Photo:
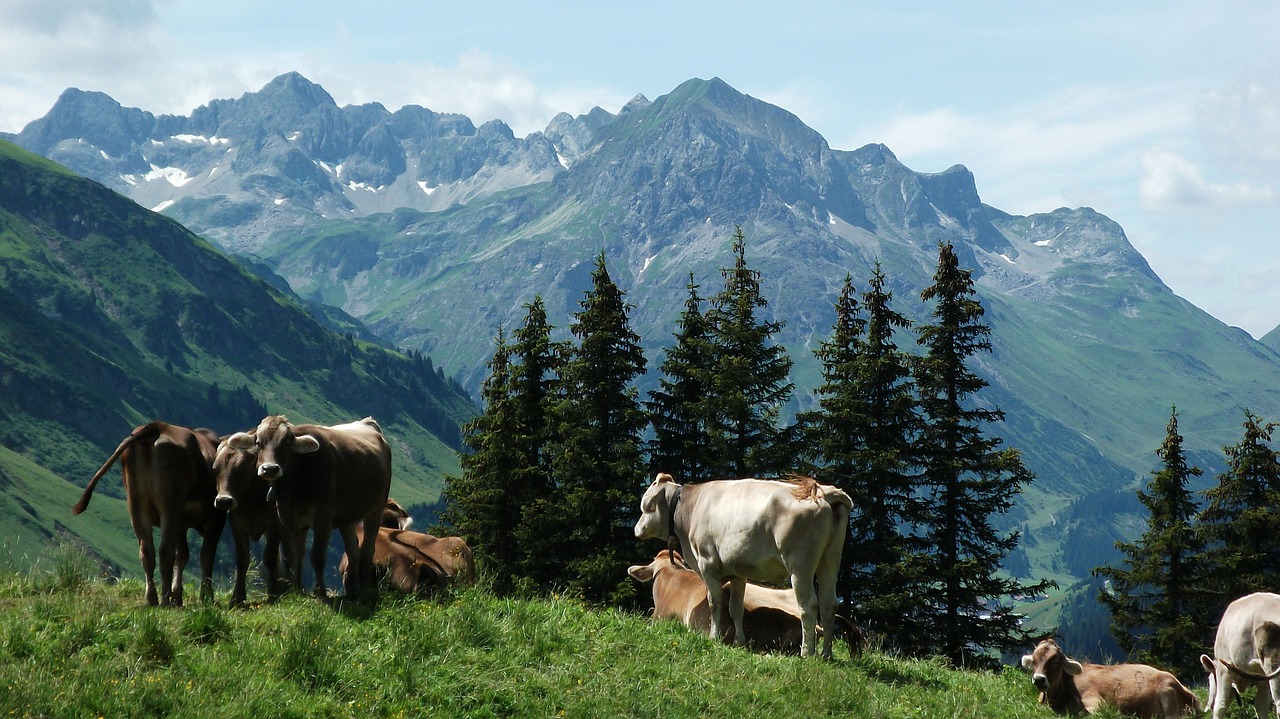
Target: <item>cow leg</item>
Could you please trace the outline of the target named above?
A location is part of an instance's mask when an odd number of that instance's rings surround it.
[[[824,630],[822,657],[828,660],[832,658],[832,647],[837,628],[835,612],[837,600],[836,591],[836,581],[839,569],[838,552],[829,551],[822,557],[817,574],[817,584],[819,616],[819,621]]]
[[[814,587],[813,574],[806,575],[793,572],[790,579],[801,614],[802,637],[801,650],[801,656],[812,656],[816,650],[816,632],[818,609],[818,603]],[[828,642],[828,653],[830,647]]]
[[[725,593],[721,588],[724,582],[713,570],[709,570],[704,567],[701,576],[707,589],[708,605],[710,617],[710,636],[719,641],[724,641],[726,627],[724,626],[723,617],[726,610],[725,603]],[[735,637],[736,642],[742,638],[740,634]]]
[[[267,583],[268,601],[276,601],[283,591],[287,591],[287,576],[290,570],[287,566],[283,568],[285,576],[282,576],[282,556],[281,543],[278,535],[274,532],[267,532],[264,543],[263,556],[263,563],[267,572]]]
[[[358,553],[361,586],[376,591],[378,586],[375,577],[373,560],[375,553],[380,521],[380,514],[375,514],[365,518]]]
[[[178,540],[175,529],[170,522],[161,521],[158,553],[161,594],[160,602],[162,606],[181,605],[181,596],[175,597],[175,582],[180,581],[181,571],[177,572],[175,577],[175,570],[178,554]],[[185,546],[185,535],[181,540]]]
[[[324,576],[327,556],[327,550],[333,526],[327,521],[319,521],[312,528],[312,545],[310,559],[314,574],[313,594],[321,600],[327,600],[328,596]]]
[[[1256,707],[1260,718],[1266,715],[1269,710],[1274,709],[1276,717],[1280,717],[1280,677],[1269,681],[1259,683],[1257,697],[1261,697],[1266,693],[1269,706],[1264,706],[1260,701],[1255,700]],[[1274,662],[1268,662],[1263,666],[1270,666],[1274,669]]]
[[[735,633],[734,644],[743,645],[747,642],[743,620],[745,589],[746,582],[745,578],[733,578],[728,581],[728,603],[729,615],[733,624]]]
[[[207,604],[214,602],[213,573],[219,539],[226,521],[225,513],[219,513],[219,518],[207,522],[201,537],[201,551],[200,555],[201,575],[200,595],[202,603]]]
[[[342,540],[346,562],[346,571],[342,573],[343,588],[347,599],[355,598],[359,592],[363,583],[363,575],[361,563],[361,557],[354,524],[339,526],[339,532]]]
[[[141,526],[135,521],[135,531],[139,545],[139,558],[144,572],[145,582],[145,600],[148,605],[155,607],[158,603],[157,589],[155,583],[156,553],[153,535],[153,530],[149,523],[142,523],[146,526]]]
[[[238,516],[231,518],[231,529],[235,558],[235,577],[230,606],[235,607],[241,607],[245,605],[247,597],[247,574],[250,557],[250,541],[248,528],[244,520]]]

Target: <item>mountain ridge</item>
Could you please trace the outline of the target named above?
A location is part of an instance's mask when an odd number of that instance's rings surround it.
[[[524,305],[539,295],[562,334],[586,287],[592,258],[604,250],[614,279],[626,293],[653,373],[670,338],[691,274],[705,298],[717,291],[735,225],[748,235],[747,261],[760,272],[772,319],[786,322],[781,338],[796,361],[797,409],[810,405],[819,368],[811,350],[830,333],[835,298],[847,273],[864,279],[879,261],[898,310],[919,322],[929,313],[919,298],[935,267],[938,242],[950,242],[973,275],[993,330],[993,352],[974,359],[991,386],[982,399],[1005,408],[1007,420],[992,430],[1025,454],[1039,478],[1007,521],[1036,539],[1042,576],[1080,577],[1058,548],[1094,517],[1117,539],[1133,528],[1131,518],[1114,514],[1104,498],[1118,486],[1135,486],[1152,467],[1171,406],[1178,405],[1192,455],[1212,474],[1221,464],[1220,447],[1235,442],[1245,403],[1262,416],[1280,416],[1280,354],[1210,317],[1168,289],[1114,221],[1089,208],[1065,208],[1019,217],[982,203],[977,178],[961,164],[933,174],[911,171],[882,143],[838,151],[792,113],[739,92],[719,78],[690,80],[652,101],[640,95],[615,114],[598,108],[577,116],[559,113],[540,131],[519,139],[496,120],[477,127],[467,119],[410,106],[391,113],[378,104],[334,108],[299,76],[288,75],[267,87],[308,97],[286,123],[263,116],[253,123],[246,99],[214,101],[188,118],[157,120],[155,135],[134,140],[157,176],[130,186],[124,166],[105,169],[98,149],[60,140],[50,154],[103,174],[95,179],[120,186],[144,206],[159,207],[228,249],[255,255],[307,299],[342,307],[390,344],[427,353],[473,389],[481,382],[495,329],[520,323]],[[1070,504],[1079,519],[1064,527],[1053,518]],[[904,334],[898,344],[912,350],[913,338]]]

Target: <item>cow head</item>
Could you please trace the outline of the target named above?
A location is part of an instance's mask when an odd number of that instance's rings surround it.
[[[212,466],[215,474],[216,490],[214,505],[218,510],[229,511],[236,509],[241,499],[251,491],[254,478],[256,473],[253,455],[248,452],[237,449],[231,444],[234,436],[219,444]]]
[[[635,526],[635,536],[639,538],[650,538],[667,539],[672,532],[671,515],[672,509],[671,505],[672,497],[680,492],[681,485],[676,483],[671,475],[666,473],[659,473],[643,495],[640,504],[641,515]]]
[[[1054,695],[1066,676],[1078,675],[1083,668],[1079,662],[1071,659],[1061,650],[1053,639],[1045,639],[1038,644],[1032,653],[1022,657],[1022,666],[1032,672],[1032,680],[1035,688],[1047,695]]]
[[[276,481],[285,475],[295,455],[316,452],[320,447],[320,441],[311,435],[294,433],[294,428],[284,416],[269,416],[263,420],[253,433],[237,433],[226,440],[233,448],[256,454],[257,476],[269,482],[268,499],[274,498]]]
[[[628,568],[628,575],[640,582],[651,582],[663,571],[674,567],[680,569],[687,569],[680,554],[672,550],[663,550],[656,556],[652,562],[646,565],[633,565]]]
[[[382,514],[381,526],[392,529],[405,530],[409,529],[413,521],[409,513],[397,502],[389,498]]]

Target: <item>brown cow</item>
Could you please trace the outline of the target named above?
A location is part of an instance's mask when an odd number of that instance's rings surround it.
[[[428,593],[452,585],[469,585],[475,582],[474,556],[465,541],[458,537],[438,537],[428,534],[385,527],[379,528],[375,546],[374,565],[384,571],[391,587],[403,593]],[[340,566],[340,573],[348,571],[345,557]]]
[[[654,619],[675,618],[694,631],[711,637],[711,618],[706,587],[701,578],[686,565],[678,552],[663,549],[649,565],[634,565],[628,568],[628,574],[640,582],[653,582]],[[769,588],[748,582],[744,587],[743,622],[748,646],[757,651],[799,654],[803,634],[799,607],[791,590]],[[846,640],[852,657],[860,651],[861,633],[842,616],[837,615],[837,624]],[[721,626],[726,627],[722,641],[732,642],[735,630],[727,615],[727,602],[723,602]]]
[[[388,499],[386,506],[383,512],[381,524],[382,527],[405,530],[409,529],[413,521],[412,518],[404,507],[394,500]]]
[[[315,575],[314,593],[321,598],[328,597],[324,582],[327,546],[332,528],[340,529],[347,560],[358,569],[345,575],[344,590],[351,597],[364,587],[374,588],[372,563],[375,542],[360,542],[355,529],[360,525],[366,537],[374,535],[387,505],[391,476],[391,454],[379,425],[371,418],[336,426],[292,425],[282,416],[267,416],[252,433],[239,432],[226,440],[233,448],[256,453],[257,475],[268,484],[268,501],[275,501],[282,528],[287,570],[294,576],[294,586],[300,586],[301,562],[308,529],[313,532],[311,562]]]
[[[208,430],[187,428],[162,422],[153,422],[136,428],[119,445],[88,483],[72,513],[78,515],[87,508],[96,485],[115,461],[119,459],[131,523],[139,544],[139,555],[146,579],[146,600],[148,604],[181,605],[183,601],[183,572],[189,558],[187,530],[194,527],[201,535],[201,599],[208,601],[213,597],[212,575],[217,543],[227,516],[213,507],[214,481],[211,467],[217,447],[218,437]],[[152,531],[158,526],[160,531],[159,553],[162,594],[158,599],[154,576],[157,554]]]
[[[251,454],[234,448],[225,440],[219,445],[213,465],[216,484],[216,493],[213,503],[216,508],[227,513],[234,541],[236,564],[234,588],[230,602],[231,606],[243,606],[246,600],[246,582],[251,542],[265,537],[262,559],[267,572],[267,585],[268,599],[274,601],[289,586],[281,575],[281,525],[274,505],[267,501],[267,484],[257,480],[255,459]]]
[[[1191,713],[1200,714],[1201,705],[1197,697],[1169,673],[1143,664],[1100,665],[1077,662],[1066,656],[1053,639],[1045,639],[1038,644],[1032,653],[1022,657],[1022,665],[1032,671],[1033,684],[1040,692],[1040,702],[1060,714],[1096,713],[1104,705],[1114,707],[1119,713],[1150,719],[1176,719]]]

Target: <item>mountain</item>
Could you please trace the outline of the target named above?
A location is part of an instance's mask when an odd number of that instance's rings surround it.
[[[747,235],[747,260],[761,275],[765,293],[796,366],[797,410],[811,405],[820,367],[811,352],[831,331],[836,296],[847,273],[859,284],[881,262],[898,310],[921,321],[929,317],[919,292],[932,281],[939,242],[951,242],[974,276],[992,331],[993,351],[974,360],[991,385],[981,398],[1006,410],[1006,421],[991,429],[1021,451],[1038,478],[1006,522],[1024,531],[1023,558],[1037,575],[1073,580],[1115,554],[1111,542],[1136,530],[1132,491],[1153,468],[1171,409],[1176,404],[1191,456],[1206,469],[1205,484],[1221,465],[1221,446],[1238,441],[1245,406],[1264,417],[1280,416],[1280,353],[1219,322],[1168,290],[1114,222],[1090,208],[1063,208],[1023,217],[983,204],[974,175],[961,165],[936,174],[912,171],[881,144],[837,151],[792,113],[741,93],[719,79],[692,79],[653,101],[639,95],[616,113],[558,114],[543,131],[516,139],[508,127],[408,106],[393,113],[376,104],[338,107],[323,89],[291,73],[240,99],[214,101],[186,117],[154,116],[69,90],[48,114],[14,139],[181,221],[230,250],[254,254],[306,299],[343,308],[390,344],[427,353],[472,390],[482,381],[496,328],[519,325],[527,303],[540,294],[562,333],[589,282],[592,258],[604,250],[614,280],[626,291],[653,370],[670,341],[691,273],[705,297],[719,290],[735,224]],[[899,345],[914,348],[914,336],[904,333]],[[1097,547],[1084,556],[1067,547]]]
[[[123,196],[0,139],[0,387],[0,504],[17,510],[0,513],[0,535],[19,544],[9,550],[33,556],[52,534],[77,535],[117,565],[136,567],[136,547],[128,531],[105,532],[104,527],[127,527],[118,481],[104,483],[90,513],[71,519],[69,509],[86,481],[134,426],[156,419],[228,432],[253,427],[267,412],[287,414],[296,421],[339,422],[373,414],[384,427],[394,449],[394,495],[406,502],[435,500],[446,472],[457,471],[458,425],[475,412],[468,395],[419,353],[405,354],[357,339],[358,322],[331,309],[313,314],[303,301],[254,275],[173,220],[148,211]],[[351,327],[345,335],[325,326]]]

